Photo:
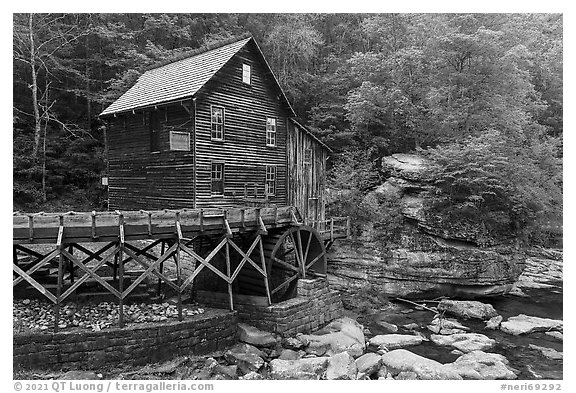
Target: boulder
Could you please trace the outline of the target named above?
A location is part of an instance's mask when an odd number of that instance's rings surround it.
[[[514,335],[527,334],[540,331],[548,331],[554,329],[563,329],[563,320],[558,320],[529,316],[521,313],[520,315],[508,318],[508,320],[501,323],[500,328],[503,332]]]
[[[563,360],[563,352],[556,351],[555,349],[551,348],[538,346],[533,344],[529,344],[529,348],[536,350],[542,353],[542,355],[548,359],[553,360]]]
[[[381,356],[375,353],[369,352],[359,357],[356,361],[356,365],[358,373],[358,379],[362,379],[371,375],[378,372],[381,368],[382,362]]]
[[[397,375],[395,379],[398,380],[418,380],[418,374],[412,371],[402,371]]]
[[[407,330],[413,331],[416,330],[417,330],[421,327],[416,323],[410,323],[408,324],[402,325],[403,328]]]
[[[457,320],[448,318],[441,318],[436,316],[428,326],[427,324],[427,329],[431,331],[436,334],[449,335],[459,333],[464,333],[470,330],[469,328],[459,323]]]
[[[414,372],[418,379],[427,380],[462,380],[461,376],[456,372],[450,368],[438,362],[421,356],[404,349],[395,349],[381,356],[383,364],[392,375],[397,375],[403,372]]]
[[[285,348],[293,350],[298,350],[304,347],[304,343],[298,339],[293,337],[290,337],[282,339],[282,346]]]
[[[239,339],[240,341],[246,343],[259,347],[274,347],[276,344],[276,338],[272,334],[268,332],[262,331],[252,326],[242,323],[238,323]]]
[[[324,377],[328,380],[352,380],[356,379],[357,371],[357,367],[354,358],[346,352],[336,354],[328,359],[328,365]]]
[[[496,343],[496,341],[484,335],[476,333],[457,333],[459,334],[447,335],[431,335],[430,338],[432,342],[438,345],[451,346],[465,353],[476,351],[483,351],[488,350],[494,347]]]
[[[382,320],[377,320],[376,323],[378,325],[384,330],[388,333],[395,333],[398,331],[398,327],[395,325]]]
[[[293,350],[289,349],[285,349],[279,354],[281,355],[277,358],[283,360],[295,360],[300,358],[300,357],[299,353]]]
[[[449,314],[466,319],[473,319],[488,320],[499,315],[491,304],[482,303],[477,301],[462,301],[443,299],[438,305],[438,310],[443,311]]]
[[[503,318],[501,315],[497,315],[497,316],[490,318],[486,323],[485,329],[490,330],[496,330],[500,329],[501,321],[502,323]]]
[[[344,317],[333,321],[315,334],[299,336],[299,340],[304,340],[308,342],[306,352],[319,356],[326,355],[331,356],[338,353],[345,352],[349,353],[352,357],[359,357],[364,353],[365,347],[365,337],[363,331],[363,326],[351,318]]]
[[[242,376],[244,377],[240,377],[240,379],[247,380],[262,380],[265,378],[260,374],[256,372],[252,371]]]
[[[246,344],[239,343],[234,346],[224,353],[224,357],[229,364],[233,365],[237,365],[239,370],[244,374],[248,373],[251,371],[258,371],[264,364],[263,353],[253,346]]]
[[[272,379],[287,380],[318,380],[325,372],[328,366],[328,358],[324,357],[314,357],[295,360],[288,360],[274,359],[269,363],[270,369],[270,376]]]
[[[58,378],[60,380],[96,380],[101,379],[101,375],[99,378],[97,373],[90,371],[72,370],[67,372]]]
[[[452,363],[445,365],[460,375],[463,379],[486,380],[505,380],[516,379],[517,377],[513,369],[508,366],[509,362],[503,355],[483,352],[484,351],[472,351],[461,356]]]
[[[223,376],[228,379],[237,379],[237,375],[238,367],[237,365],[223,366],[225,365],[219,365],[214,368],[214,373],[219,374]]]
[[[263,358],[266,357],[265,353],[259,349],[252,345],[244,343],[236,343],[236,344],[229,348],[228,352],[241,353],[248,354],[246,353],[253,354],[254,354]]]
[[[422,337],[415,335],[388,334],[385,335],[379,335],[375,336],[369,340],[369,345],[377,348],[384,347],[388,350],[390,350],[412,346],[422,344]]]
[[[551,331],[549,332],[545,332],[546,335],[551,337],[558,341],[563,341],[563,333],[562,333],[558,331]]]

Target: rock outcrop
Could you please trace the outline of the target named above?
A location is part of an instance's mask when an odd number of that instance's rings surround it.
[[[395,154],[390,157],[383,157],[382,164],[384,171],[390,175],[385,182],[365,198],[375,200],[383,198],[396,204],[405,221],[398,230],[397,240],[393,242],[378,242],[378,229],[371,229],[369,237],[361,239],[362,246],[337,244],[332,250],[328,270],[331,287],[352,293],[369,284],[387,296],[408,297],[443,296],[470,298],[499,295],[508,293],[524,268],[525,256],[518,248],[514,239],[501,239],[487,243],[481,230],[466,222],[456,222],[445,219],[428,210],[426,203],[426,192],[433,188],[425,173],[427,162],[421,157],[404,154]]]

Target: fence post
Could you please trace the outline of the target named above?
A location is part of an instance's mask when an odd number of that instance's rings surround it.
[[[331,218],[330,221],[330,240],[333,241],[334,241],[334,218]]]

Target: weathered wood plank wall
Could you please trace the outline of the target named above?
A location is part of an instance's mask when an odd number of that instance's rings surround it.
[[[288,204],[297,207],[303,218],[314,220],[325,220],[325,208],[324,189],[326,181],[326,161],[328,157],[328,151],[319,143],[301,128],[290,122],[287,141],[288,179],[289,188],[288,191]],[[306,158],[306,150],[309,150],[309,154]]]
[[[196,111],[197,119],[197,207],[212,206],[233,206],[241,203],[244,192],[244,183],[255,183],[264,185],[266,178],[266,165],[273,165],[277,166],[276,195],[269,198],[270,202],[279,206],[285,206],[287,202],[286,167],[286,141],[288,113],[278,99],[279,92],[273,90],[272,76],[266,74],[267,70],[254,54],[256,48],[249,48],[254,43],[249,43],[220,70],[198,94]],[[225,134],[224,141],[211,141],[210,105],[225,107]],[[223,197],[211,196],[210,169],[212,161],[225,162],[225,188]],[[276,147],[266,146],[266,116],[277,118]],[[251,64],[251,85],[242,82],[242,64]]]
[[[157,110],[160,120],[161,131],[159,135],[159,152],[150,152],[149,117],[150,110],[124,114],[110,120],[109,143],[109,209],[136,209],[187,208],[193,208],[193,156],[192,145],[190,151],[170,151],[169,130],[187,131],[193,136],[193,119],[183,107],[176,105],[167,107],[159,107]]]

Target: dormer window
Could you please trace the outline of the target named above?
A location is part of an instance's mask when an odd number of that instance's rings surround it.
[[[251,66],[247,64],[243,64],[242,73],[242,79],[243,83],[250,85],[251,83]]]

